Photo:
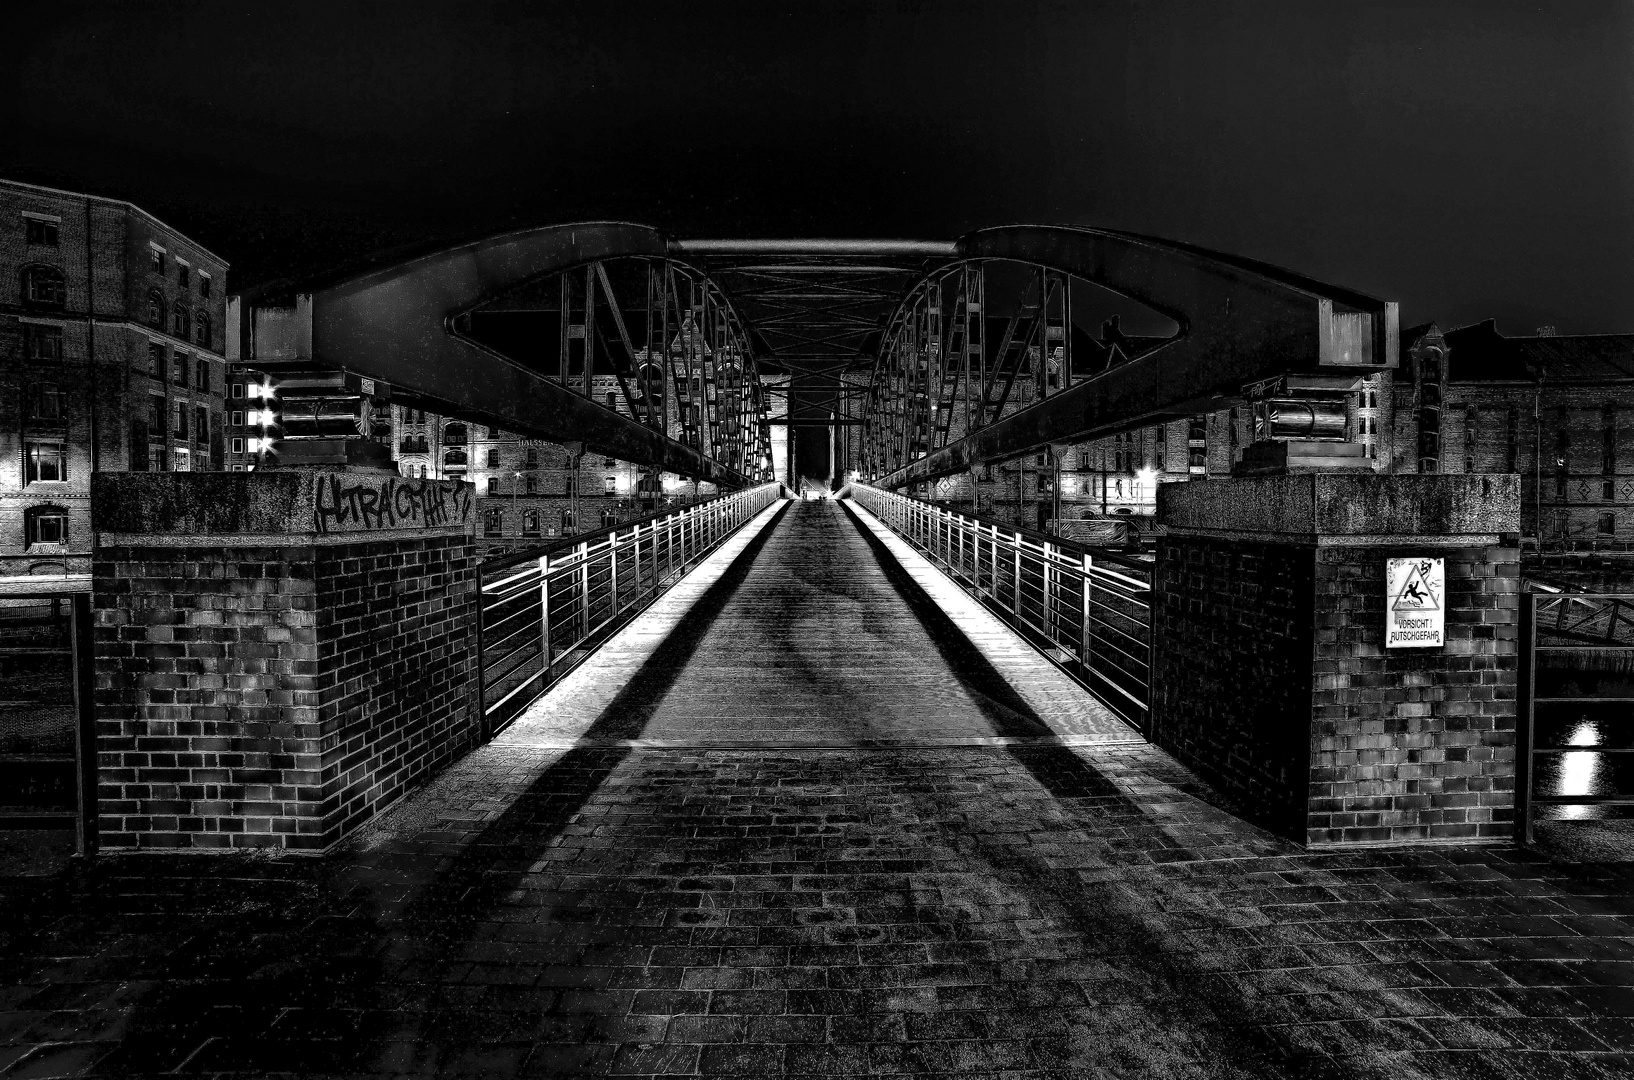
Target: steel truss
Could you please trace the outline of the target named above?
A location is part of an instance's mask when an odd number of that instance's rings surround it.
[[[669,238],[643,225],[591,223],[535,228],[489,238],[305,290],[248,297],[241,329],[242,355],[260,366],[270,351],[254,345],[268,308],[284,308],[290,361],[324,365],[388,383],[397,394],[442,413],[515,431],[524,436],[583,445],[608,456],[734,489],[770,478],[770,444],[759,364],[743,322],[724,293],[694,261],[671,256]],[[561,367],[545,372],[485,344],[473,334],[473,316],[524,287],[550,286],[560,315]],[[661,378],[679,393],[683,373],[696,417],[673,434],[655,382]],[[646,296],[618,295],[610,268],[630,258],[645,263]],[[616,375],[629,415],[588,397],[596,374]],[[651,342],[662,340],[663,365],[651,364]],[[582,380],[575,390],[568,370],[576,356]],[[646,332],[639,344],[632,326]]]
[[[883,488],[901,488],[1052,446],[1108,436],[1225,407],[1240,400],[1250,384],[1291,374],[1368,374],[1395,365],[1398,333],[1396,305],[1260,263],[1158,239],[1094,229],[1015,225],[973,233],[957,241],[957,257],[933,267],[908,288],[885,324],[873,362],[863,415],[862,473]],[[1073,361],[1072,283],[1076,278],[1136,301],[1176,322],[1178,334],[1130,357],[1111,347],[1098,371]],[[1020,296],[1008,297],[1003,328],[989,342],[992,268],[1001,262],[1025,268]],[[1031,390],[1019,401],[1016,386],[1024,377]]]

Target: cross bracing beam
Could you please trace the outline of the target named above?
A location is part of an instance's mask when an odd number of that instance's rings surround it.
[[[869,470],[880,486],[894,488],[964,471],[982,463],[1007,459],[1048,444],[1100,438],[1217,409],[1242,399],[1245,386],[1289,374],[1364,374],[1395,366],[1399,330],[1396,304],[1243,258],[1141,235],[1074,227],[1014,226],[973,232],[957,241],[958,260],[930,270],[892,314],[875,360],[864,440]],[[1065,387],[986,424],[979,408],[961,438],[933,448],[923,392],[931,365],[930,350],[914,330],[935,281],[997,261],[1021,263],[1039,272],[1071,275],[1139,302],[1175,321],[1180,332],[1160,347],[1072,383],[1070,366]],[[984,402],[1002,356],[965,350],[963,370],[953,372],[967,401]],[[1043,310],[1041,321],[1071,339],[1070,316]],[[1040,348],[1038,377],[1049,357]]]

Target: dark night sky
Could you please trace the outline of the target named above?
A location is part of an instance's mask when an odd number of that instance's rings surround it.
[[[680,4],[205,4],[35,5],[8,14],[7,74],[16,82],[0,103],[0,176],[131,198],[233,261],[238,288],[385,246],[544,222],[623,217],[689,236],[811,235],[948,237],[978,226],[1025,221],[1091,224],[1147,232],[1252,256],[1402,302],[1404,320],[1457,324],[1495,315],[1508,333],[1552,322],[1564,332],[1634,331],[1634,3],[1086,3],[717,5],[699,1]]]

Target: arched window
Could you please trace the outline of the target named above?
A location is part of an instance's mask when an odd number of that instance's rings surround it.
[[[190,335],[190,315],[188,310],[181,300],[174,302],[172,310],[172,331],[175,336],[186,340]]]
[[[617,392],[609,390],[605,396],[606,408],[617,410]]]
[[[462,469],[466,467],[468,460],[465,450],[450,449],[445,451],[444,458],[445,467]]]
[[[24,512],[26,544],[30,547],[43,544],[62,544],[68,541],[68,516],[65,508],[49,504],[30,507]]]
[[[196,313],[195,322],[196,339],[197,343],[209,347],[212,342],[212,321],[210,315],[206,312],[201,310]]]
[[[148,290],[147,299],[147,308],[146,315],[147,323],[156,329],[163,330],[165,326],[165,304],[162,293],[158,288]]]
[[[452,422],[445,425],[443,443],[448,446],[464,446],[467,442],[467,428],[464,423]]]
[[[59,309],[66,307],[66,285],[63,273],[52,267],[40,265],[29,265],[22,270],[22,301],[24,305],[32,308]]]

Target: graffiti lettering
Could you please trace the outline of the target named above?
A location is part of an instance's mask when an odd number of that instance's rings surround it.
[[[466,523],[470,518],[472,498],[469,488],[456,482],[432,480],[408,480],[394,477],[376,481],[332,474],[318,478],[314,495],[314,529],[320,533],[366,531],[399,528],[431,527]]]

